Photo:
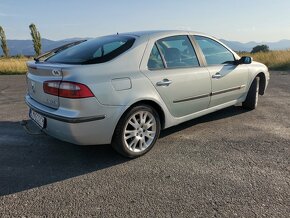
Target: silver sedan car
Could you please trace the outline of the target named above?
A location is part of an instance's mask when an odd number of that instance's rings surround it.
[[[28,91],[26,98],[26,102],[30,109],[29,116],[43,132],[61,140],[80,145],[105,144],[112,144],[116,151],[127,157],[137,157],[143,155],[152,148],[159,136],[161,130],[230,106],[239,104],[246,109],[251,110],[257,108],[258,96],[264,94],[269,80],[269,75],[267,67],[260,63],[252,61],[252,57],[240,57],[233,51],[218,40],[210,36],[200,33],[184,31],[147,31],[119,34],[106,36],[71,45],[54,51],[54,53],[41,61],[37,59],[27,63],[28,69],[27,77]]]

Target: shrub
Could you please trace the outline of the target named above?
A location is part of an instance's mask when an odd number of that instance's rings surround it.
[[[269,52],[270,51],[269,46],[265,45],[257,45],[259,46],[255,46],[252,50],[251,52],[252,54],[260,52]]]

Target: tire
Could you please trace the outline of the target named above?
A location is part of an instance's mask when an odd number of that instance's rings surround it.
[[[245,101],[243,102],[242,107],[249,110],[253,110],[257,107],[259,94],[259,77],[256,77],[253,81],[248,92],[247,96]]]
[[[116,127],[112,141],[112,146],[117,152],[126,157],[135,158],[143,155],[149,151],[154,145],[159,136],[161,127],[160,120],[159,116],[155,109],[149,106],[145,105],[137,105],[124,114],[119,121]]]

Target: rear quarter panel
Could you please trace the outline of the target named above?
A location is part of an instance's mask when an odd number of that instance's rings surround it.
[[[131,49],[110,61],[105,63],[99,64],[76,66],[72,68],[63,70],[63,80],[80,82],[88,86],[93,92],[100,104],[111,106],[126,106],[131,104],[139,99],[157,99],[159,98],[149,80],[141,73],[139,68],[148,40],[145,36],[141,38],[137,38],[135,44]]]

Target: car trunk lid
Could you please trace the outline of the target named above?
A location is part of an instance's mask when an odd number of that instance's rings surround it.
[[[35,62],[32,61],[27,63],[28,70],[27,77],[27,81],[28,93],[32,99],[46,106],[57,109],[59,106],[59,97],[45,93],[43,89],[43,83],[46,81],[61,81],[63,77],[63,75],[62,70],[64,66],[59,64],[50,64]]]

